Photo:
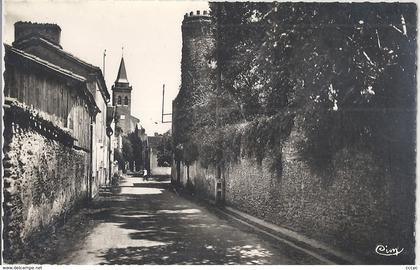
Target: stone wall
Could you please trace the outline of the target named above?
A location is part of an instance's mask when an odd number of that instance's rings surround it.
[[[397,98],[388,95],[392,109],[383,108],[384,116],[389,117],[389,122],[383,121],[383,129],[377,129],[375,117],[365,114],[371,123],[362,131],[350,125],[353,135],[333,130],[338,121],[326,128],[325,123],[313,124],[312,129],[321,138],[324,131],[338,137],[329,141],[327,135],[323,145],[321,140],[310,140],[308,120],[304,128],[303,119],[310,114],[307,110],[316,114],[321,108],[305,101],[300,95],[314,96],[316,92],[283,93],[283,81],[273,85],[269,83],[260,89],[273,88],[273,108],[279,117],[275,119],[271,113],[266,114],[270,121],[254,121],[254,129],[240,134],[242,142],[240,148],[241,156],[238,161],[232,162],[227,151],[219,154],[219,147],[210,147],[214,152],[208,151],[210,158],[205,157],[197,150],[205,148],[203,130],[212,130],[213,142],[228,142],[224,145],[236,144],[234,140],[221,140],[218,133],[227,134],[228,125],[259,117],[259,113],[235,122],[228,117],[224,121],[223,114],[215,108],[226,108],[233,103],[228,101],[226,106],[221,101],[226,94],[221,94],[216,103],[211,95],[217,89],[226,88],[226,93],[235,94],[240,91],[234,86],[237,78],[226,71],[217,83],[217,69],[212,69],[212,56],[216,45],[221,46],[219,52],[229,49],[238,54],[232,59],[240,59],[246,56],[254,60],[254,56],[238,53],[234,44],[223,44],[223,35],[212,35],[212,20],[203,20],[191,13],[183,19],[183,43],[181,69],[182,79],[181,88],[173,104],[173,144],[175,151],[175,160],[172,170],[172,180],[206,201],[215,199],[216,170],[210,166],[205,168],[199,165],[209,160],[221,167],[225,189],[224,198],[226,204],[275,224],[280,225],[354,254],[369,263],[398,264],[410,264],[414,262],[415,172],[411,150],[415,147],[411,132],[414,124],[414,107],[401,106]],[[404,248],[404,253],[397,256],[378,256],[375,252],[376,245],[383,245],[392,248]],[[340,108],[347,118],[340,118],[340,122],[358,122],[359,114],[351,114]],[[268,68],[269,78],[278,76],[277,66],[274,71]],[[309,155],[306,151],[313,143],[317,146]],[[327,156],[321,149],[331,147],[335,151],[327,151]],[[238,73],[247,78],[251,72]],[[357,139],[364,132],[370,135]],[[236,155],[236,146],[229,151]],[[415,96],[411,93],[403,93],[408,97]],[[396,85],[406,88],[397,80]],[[234,63],[247,64],[246,60]],[[268,108],[264,102],[261,108]],[[221,123],[211,121],[217,118]],[[351,111],[359,109],[356,105]],[[372,112],[378,109],[372,106]],[[220,38],[216,44],[215,37]]]
[[[283,147],[282,156],[282,170],[280,174],[272,170],[272,157],[266,157],[261,164],[253,157],[242,157],[237,163],[230,163],[224,168],[222,177],[225,181],[225,200],[226,204],[267,221],[300,233],[352,254],[368,263],[407,264],[414,262],[414,247],[413,236],[414,228],[415,178],[411,175],[401,175],[397,178],[390,173],[392,169],[390,165],[380,163],[371,152],[356,146],[343,149],[337,153],[333,159],[331,168],[322,172],[314,171],[305,158],[299,155],[298,145],[306,139],[296,123]],[[197,161],[189,169],[189,176],[195,194],[206,200],[214,200],[215,189],[216,169],[201,167]],[[375,248],[380,244],[392,247],[404,248],[404,253],[399,256],[386,257],[376,255]],[[186,166],[181,166],[181,184],[187,186]]]
[[[87,198],[88,192],[89,153],[66,146],[55,140],[48,139],[33,130],[20,128],[15,124],[11,126],[5,126],[4,159],[4,194],[5,198],[4,211],[4,260],[9,263],[18,261],[21,254],[22,248],[28,244],[33,236],[46,230],[67,216],[73,207]]]
[[[209,201],[215,201],[216,169],[211,166],[207,168],[203,168],[198,162],[194,162],[188,166],[181,162],[180,170],[178,171],[176,167],[176,162],[174,162],[171,172],[172,181],[176,184],[182,187],[186,188],[190,188],[191,184],[193,188],[192,192],[197,195],[202,199]],[[178,172],[179,174],[179,183],[176,182],[178,176]]]
[[[150,158],[149,156],[150,164],[150,174],[156,176],[171,175],[171,167],[168,167],[158,166],[157,150],[154,148],[150,148]]]

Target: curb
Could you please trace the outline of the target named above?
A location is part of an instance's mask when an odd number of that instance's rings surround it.
[[[325,244],[312,239],[285,228],[278,226],[255,217],[230,207],[225,207],[218,210],[224,214],[257,230],[265,234],[289,245],[327,264],[354,264],[359,265],[366,264],[354,257],[342,251],[339,251],[330,247]]]

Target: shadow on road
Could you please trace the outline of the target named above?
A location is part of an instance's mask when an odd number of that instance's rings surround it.
[[[210,223],[203,216],[201,210],[193,208],[187,208],[191,205],[177,204],[166,205],[165,195],[144,195],[136,195],[124,196],[124,200],[110,200],[104,208],[100,207],[96,213],[92,214],[91,218],[102,222],[116,224],[125,231],[131,240],[138,240],[135,246],[130,246],[119,248],[111,248],[102,255],[105,260],[104,264],[239,264],[243,263],[254,264],[263,264],[270,263],[265,259],[273,254],[258,245],[240,244],[242,239],[228,240],[229,237],[222,232],[225,225],[216,223]],[[166,207],[155,208],[154,206],[162,206]]]
[[[99,255],[102,259],[100,264],[270,264],[275,263],[282,259],[282,263],[298,263],[282,257],[273,256],[272,252],[265,248],[258,241],[253,241],[242,232],[232,227],[206,211],[206,210],[178,197],[172,193],[162,189],[168,188],[171,183],[151,180],[147,182],[135,182],[130,186],[128,181],[122,182],[121,189],[130,188],[132,192],[136,193],[135,189],[147,189],[139,194],[126,194],[117,193],[113,196],[99,202],[92,210],[91,218],[102,223],[118,224],[119,229],[117,233],[121,233],[119,247],[111,247]],[[123,233],[128,237],[124,241]]]
[[[166,179],[152,179],[144,182],[142,178],[126,177],[118,188],[112,190],[111,194],[98,198],[89,208],[83,209],[73,217],[49,239],[41,241],[36,245],[42,249],[33,248],[34,253],[28,263],[75,264],[213,264],[315,264],[319,263],[312,258],[303,255],[287,246],[271,242],[247,228],[220,217],[205,207],[180,197],[169,191],[171,182]]]

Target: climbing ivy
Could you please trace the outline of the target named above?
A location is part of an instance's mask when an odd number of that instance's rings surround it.
[[[393,162],[397,162],[401,170],[413,168],[415,136],[416,67],[416,6],[411,4],[394,4],[286,3],[233,3],[217,2],[210,5],[215,24],[216,49],[210,58],[216,61],[217,67],[214,74],[209,74],[217,83],[217,87],[210,88],[199,104],[188,104],[188,94],[180,99],[178,108],[184,109],[177,114],[178,141],[178,146],[184,145],[182,158],[187,161],[199,160],[205,167],[211,164],[220,166],[244,156],[255,158],[260,163],[269,155],[281,165],[283,141],[289,136],[297,116],[301,119],[300,128],[305,138],[298,149],[312,167],[323,170],[330,165],[332,159],[337,152],[349,146],[365,147],[385,161],[394,153],[397,157]],[[188,126],[185,131],[178,126]],[[278,169],[282,170],[280,165],[274,165]]]

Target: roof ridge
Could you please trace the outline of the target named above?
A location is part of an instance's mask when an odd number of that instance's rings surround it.
[[[8,44],[4,43],[5,46],[12,51],[38,63],[48,67],[49,68],[64,74],[78,80],[83,82],[86,81],[86,78],[71,71],[51,63],[41,58],[31,54],[24,51],[11,46]]]
[[[33,36],[28,39],[21,40],[19,41],[15,44],[16,40],[13,44],[14,48],[20,44],[25,44],[25,42],[35,41],[40,42],[42,42],[42,44],[45,44],[60,54],[64,55],[72,60],[69,61],[74,61],[88,68],[94,70],[92,71],[98,75],[99,75],[101,84],[103,87],[104,91],[100,91],[104,93],[106,99],[110,99],[110,95],[107,88],[105,78],[103,77],[103,73],[101,69],[97,66],[93,65],[78,57],[69,52],[66,51],[62,49],[61,45],[57,45],[51,42],[43,37],[35,36]]]
[[[31,38],[15,41],[12,46],[15,47],[15,43],[16,41],[16,44],[24,43],[26,42],[35,40],[36,41],[40,41],[54,49],[59,52],[65,55],[88,67],[96,70],[100,70],[101,69],[97,66],[93,65],[84,60],[65,50],[59,45],[53,43],[47,39],[43,37],[40,37],[36,35],[33,35],[29,37]]]
[[[94,65],[93,65],[82,59],[69,52],[64,50],[58,46],[54,44],[46,39],[42,37],[39,37],[39,39],[51,46],[63,53],[73,58],[79,62],[80,62],[85,65],[95,69],[99,69],[100,71],[100,68]]]
[[[82,94],[86,97],[89,103],[93,104],[95,111],[100,112],[100,110],[97,105],[94,96],[88,91],[86,84],[88,80],[84,77],[66,69],[62,68],[43,59],[16,48],[8,44],[4,43],[5,51],[9,50],[9,52],[13,53],[23,58],[38,64],[43,67],[45,67],[52,71],[56,72],[79,82],[85,85],[85,86],[82,90]]]

